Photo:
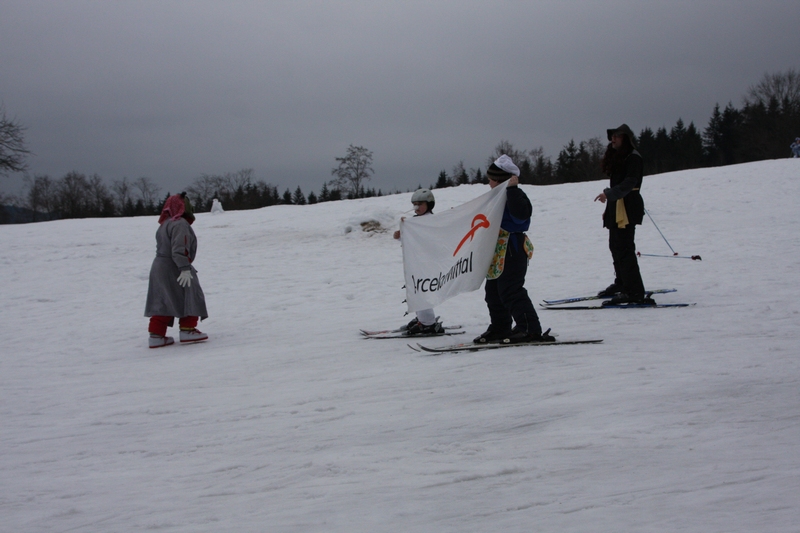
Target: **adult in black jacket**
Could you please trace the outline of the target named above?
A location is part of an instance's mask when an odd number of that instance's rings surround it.
[[[524,232],[529,228],[532,211],[532,205],[526,194],[518,186],[519,169],[507,155],[503,155],[492,164],[487,171],[490,187],[494,188],[503,182],[508,181],[506,192],[507,197],[496,252],[485,283],[485,298],[490,314],[490,325],[486,332],[474,339],[475,344],[489,343],[552,342],[556,339],[547,332],[543,333],[538,316],[524,286],[528,262],[534,248]]]
[[[602,169],[610,179],[610,185],[594,199],[606,204],[603,216],[603,226],[609,230],[609,248],[611,252],[615,271],[615,281],[598,295],[613,297],[603,304],[619,305],[629,303],[655,305],[654,301],[646,296],[637,260],[635,242],[635,226],[641,224],[644,216],[644,203],[640,193],[643,175],[643,164],[642,157],[636,149],[635,138],[631,130],[625,123],[617,128],[607,130],[607,137],[610,142],[602,161]]]

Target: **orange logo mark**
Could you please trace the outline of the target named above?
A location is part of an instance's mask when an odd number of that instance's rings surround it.
[[[489,228],[490,224],[487,218],[482,214],[478,214],[473,218],[472,223],[472,227],[470,230],[459,243],[453,254],[454,257],[461,248],[468,240],[472,241],[477,230],[481,228]]]

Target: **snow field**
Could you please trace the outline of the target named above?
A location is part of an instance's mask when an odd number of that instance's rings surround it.
[[[800,236],[800,162],[787,159],[645,177],[642,193],[648,210],[675,250],[704,260],[642,257],[639,262],[646,287],[679,289],[656,298],[660,302],[697,301],[693,308],[570,312],[540,311],[541,322],[562,338],[605,338],[604,344],[505,350],[430,357],[411,351],[403,340],[361,340],[358,328],[377,329],[405,323],[401,249],[390,234],[411,207],[409,194],[304,206],[277,206],[254,211],[199,215],[194,226],[199,242],[196,264],[211,316],[199,326],[212,337],[208,343],[149,350],[143,309],[156,229],[156,217],[73,220],[0,227],[0,428],[0,531],[60,531],[483,532],[487,531],[794,532],[800,517],[797,495],[800,484],[800,367]],[[536,248],[526,283],[533,301],[597,292],[613,280],[600,204],[592,202],[603,182],[525,188],[535,207],[530,236]],[[465,336],[425,340],[431,345],[473,338],[488,324],[482,291],[457,296],[436,309],[445,323],[465,325]],[[438,213],[485,193],[485,185],[435,190]],[[647,216],[635,239],[641,253],[671,253]],[[386,232],[362,232],[361,222],[378,221]]]

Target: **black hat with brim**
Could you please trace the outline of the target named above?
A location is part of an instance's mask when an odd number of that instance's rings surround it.
[[[630,128],[627,124],[623,124],[618,127],[611,129],[607,129],[607,139],[611,142],[613,134],[623,134],[627,136],[631,144],[635,149],[636,143],[635,136]]]

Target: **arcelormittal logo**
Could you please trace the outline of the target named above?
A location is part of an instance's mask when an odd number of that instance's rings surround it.
[[[473,218],[472,223],[472,227],[460,242],[452,255],[455,256],[461,248],[468,240],[472,241],[477,231],[482,228],[489,228],[490,224],[486,216],[482,214],[478,214]]]

